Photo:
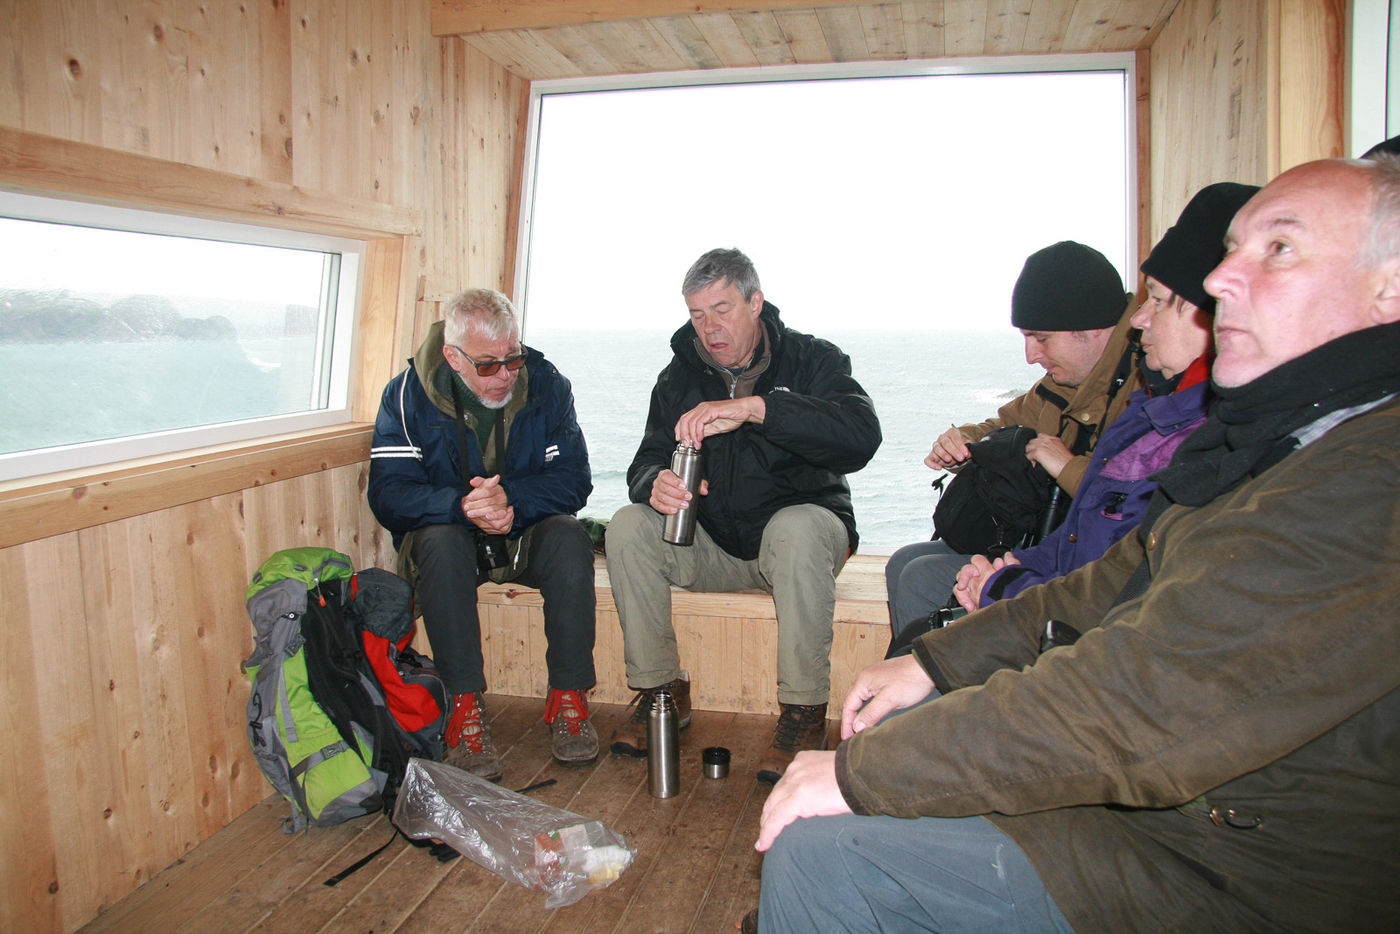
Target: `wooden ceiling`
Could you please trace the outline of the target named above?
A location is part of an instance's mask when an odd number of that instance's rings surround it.
[[[432,28],[435,35],[457,35],[516,74],[531,79],[800,64],[1001,55],[1129,51],[1149,47],[1179,0],[914,0],[910,2],[846,2],[815,5],[804,0],[432,0]]]

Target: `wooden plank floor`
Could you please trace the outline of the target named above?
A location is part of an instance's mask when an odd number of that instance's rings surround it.
[[[663,801],[648,794],[646,761],[602,753],[594,764],[566,767],[550,758],[540,699],[487,695],[493,735],[504,766],[503,786],[515,789],[552,777],[557,784],[530,793],[532,797],[605,823],[624,836],[637,851],[635,862],[616,882],[565,908],[546,911],[543,894],[512,884],[462,857],[445,864],[401,838],[334,888],[322,882],[389,840],[393,829],[383,814],[288,837],[279,828],[288,806],[274,794],[94,920],[83,931],[144,932],[375,932],[733,932],[736,920],[757,903],[762,858],[753,850],[761,810],[770,787],[755,780],[758,759],[771,737],[771,716],[695,710],[692,726],[681,734],[680,795]],[[699,751],[709,745],[727,745],[734,754],[728,779],[704,779]],[[593,705],[594,720],[603,742],[630,711],[621,704]]]

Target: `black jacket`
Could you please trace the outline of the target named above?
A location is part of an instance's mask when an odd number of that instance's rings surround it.
[[[708,482],[708,496],[699,497],[698,522],[719,546],[735,557],[749,561],[757,557],[763,530],[773,513],[787,506],[811,503],[830,509],[846,526],[852,551],[858,542],[850,491],[844,475],[866,466],[883,439],[873,403],[852,376],[849,358],[833,343],[783,327],[776,307],[765,301],[761,315],[769,337],[772,359],[753,390],[766,401],[765,424],[744,424],[735,431],[706,438],[702,447],[702,475]],[[658,471],[669,466],[676,445],[674,428],[680,416],[700,403],[730,398],[729,375],[703,362],[694,346],[694,329],[687,323],[672,335],[673,360],[661,372],[653,389],[644,436],[627,474],[631,501],[647,503]]]

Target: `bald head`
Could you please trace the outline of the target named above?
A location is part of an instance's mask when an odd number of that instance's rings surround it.
[[[1226,238],[1227,256],[1205,280],[1206,290],[1216,298],[1214,380],[1222,386],[1240,386],[1344,334],[1400,319],[1396,286],[1400,283],[1400,257],[1393,248],[1377,247],[1376,229],[1393,227],[1390,219],[1378,224],[1378,193],[1387,186],[1386,174],[1396,168],[1352,161],[1324,160],[1292,168],[1268,184],[1236,214]]]

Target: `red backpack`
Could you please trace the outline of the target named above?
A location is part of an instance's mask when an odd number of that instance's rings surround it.
[[[412,586],[395,574],[380,568],[369,568],[356,573],[351,583],[351,598],[346,607],[346,616],[357,631],[369,670],[365,673],[374,678],[382,688],[389,710],[410,755],[440,761],[446,753],[444,736],[451,709],[447,689],[430,658],[419,653],[410,646],[415,628],[412,613]]]

